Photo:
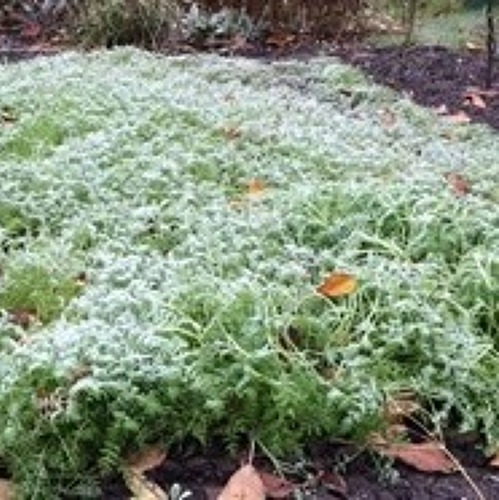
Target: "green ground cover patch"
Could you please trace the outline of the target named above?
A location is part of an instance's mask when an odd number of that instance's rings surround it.
[[[130,49],[84,54],[68,54],[0,68],[0,106],[14,113],[16,120],[0,123],[0,454],[26,497],[45,499],[70,491],[96,498],[93,476],[117,468],[124,453],[151,442],[175,443],[190,435],[204,441],[218,435],[231,445],[247,434],[279,456],[319,437],[346,437],[360,440],[383,423],[383,402],[400,391],[412,390],[429,407],[433,424],[482,431],[491,447],[499,443],[499,198],[499,141],[494,133],[482,126],[456,126],[365,80],[359,73],[330,58],[271,64],[206,56],[165,58]],[[343,298],[327,299],[314,292],[325,276],[336,270],[348,271],[359,280],[358,291]],[[472,193],[458,197],[444,177],[448,172],[457,172],[469,181]],[[32,309],[38,320],[27,328],[12,321],[11,309]],[[254,178],[264,185],[263,192],[248,196],[247,184]]]

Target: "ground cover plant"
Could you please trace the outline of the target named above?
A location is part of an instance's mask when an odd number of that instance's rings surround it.
[[[176,444],[188,436],[204,441],[220,436],[229,448],[252,440],[279,457],[318,437],[340,437],[362,441],[385,424],[386,401],[408,391],[427,409],[427,427],[481,431],[491,452],[499,443],[499,331],[499,190],[499,145],[495,133],[483,126],[459,125],[367,81],[361,74],[332,58],[316,58],[307,63],[284,61],[272,64],[205,55],[165,58],[129,48],[89,54],[70,54],[0,68],[0,259],[0,457],[16,480],[20,496],[51,499],[63,494],[97,497],[93,478],[119,467],[122,457],[148,443]],[[349,276],[342,296],[329,297],[323,280],[335,272]]]

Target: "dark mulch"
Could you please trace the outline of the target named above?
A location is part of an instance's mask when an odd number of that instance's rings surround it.
[[[484,52],[455,51],[444,47],[434,46],[416,46],[407,48],[396,46],[383,48],[337,51],[343,60],[358,67],[373,78],[376,82],[407,94],[421,105],[431,107],[445,107],[450,115],[463,110],[474,122],[485,123],[499,130],[499,58],[496,57],[492,89],[485,89],[485,81],[487,58]],[[482,98],[486,108],[476,107],[466,97],[470,90]]]
[[[479,498],[475,490],[479,490],[483,499],[492,500],[499,498],[499,471],[484,467],[483,456],[466,439],[462,444],[456,439],[452,451],[464,467],[475,488],[472,487],[462,473],[446,474],[431,474],[421,473],[403,465],[398,464],[394,467],[387,461],[366,452],[361,453],[351,446],[322,444],[309,450],[307,462],[294,461],[294,470],[285,476],[301,487],[302,498],[322,500],[471,500]],[[230,460],[225,456],[214,453],[202,456],[198,453],[177,457],[169,458],[163,466],[147,475],[153,481],[167,491],[172,484],[179,484],[183,491],[190,491],[192,500],[214,500],[230,476],[239,466],[237,459]],[[110,480],[105,486],[102,500],[125,500],[130,494],[120,479]],[[320,477],[326,471],[344,479],[346,488],[330,488],[335,484],[329,481],[321,482]],[[258,470],[269,470],[269,463],[257,457],[254,462]]]

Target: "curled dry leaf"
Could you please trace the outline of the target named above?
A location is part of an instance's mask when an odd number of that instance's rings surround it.
[[[276,499],[289,498],[296,489],[297,485],[286,479],[266,472],[259,472],[259,474],[264,486],[266,497]]]
[[[397,443],[386,446],[377,447],[377,451],[384,455],[398,460],[422,472],[429,472],[450,473],[456,471],[456,465],[449,456],[443,444],[435,441],[420,443]]]
[[[335,272],[326,277],[326,278],[321,285],[316,288],[316,292],[326,297],[339,297],[352,294],[356,291],[358,284],[356,278],[350,274],[342,272]]]
[[[266,492],[264,484],[259,474],[251,464],[248,464],[243,466],[233,474],[219,496],[217,500],[264,500]]]
[[[448,172],[443,175],[452,190],[457,196],[461,197],[467,195],[471,192],[471,187],[469,182],[463,175],[453,172]]]

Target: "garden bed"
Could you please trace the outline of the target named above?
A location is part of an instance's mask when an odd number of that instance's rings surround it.
[[[167,58],[129,48],[89,54],[73,53],[2,67],[0,161],[1,284],[0,289],[0,457],[29,498],[50,498],[96,487],[91,478],[117,470],[124,455],[149,443],[162,443],[167,449],[190,437],[202,441],[221,436],[226,444],[241,448],[251,440],[280,458],[317,439],[342,438],[362,443],[386,425],[386,403],[411,392],[431,433],[441,428],[481,432],[481,443],[492,453],[499,440],[497,387],[499,374],[498,339],[499,147],[496,135],[484,126],[459,124],[415,105],[410,99],[370,83],[361,73],[328,56],[299,61],[262,62],[205,55]],[[318,288],[331,273],[346,273],[356,285],[337,297],[326,297]]]

